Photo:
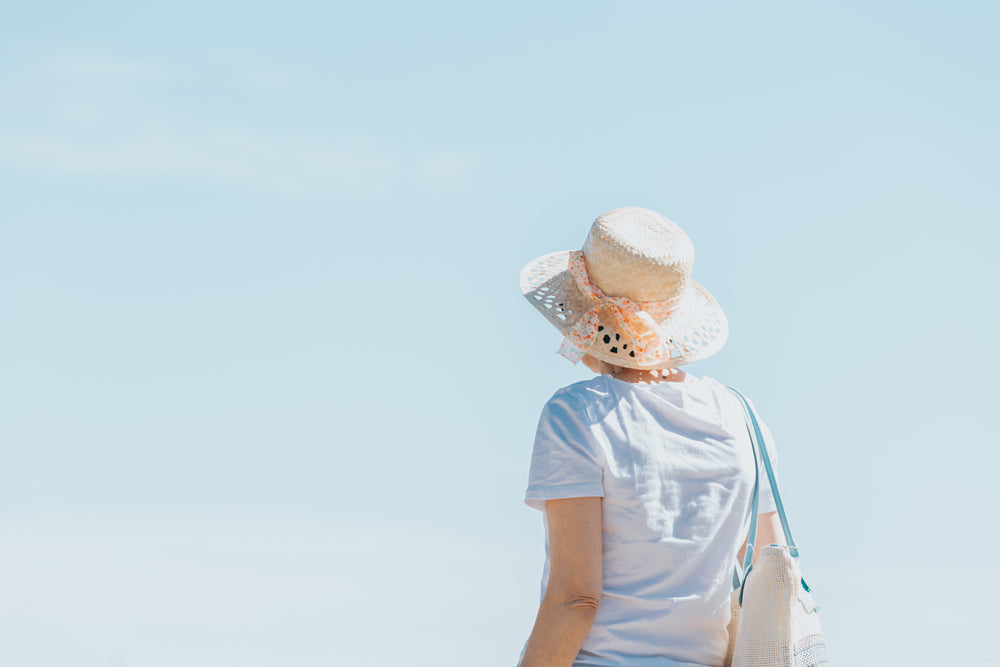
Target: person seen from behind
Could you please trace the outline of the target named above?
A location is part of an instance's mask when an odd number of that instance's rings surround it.
[[[744,557],[754,483],[759,485],[757,545],[785,544],[768,480],[756,463],[740,400],[715,378],[691,376],[681,367],[719,351],[728,336],[728,322],[714,296],[691,278],[694,250],[690,239],[675,223],[649,209],[628,206],[601,215],[593,224],[581,250],[552,253],[530,262],[520,273],[521,294],[564,336],[560,353],[574,363],[581,361],[597,375],[558,390],[542,408],[535,438],[525,503],[543,512],[546,541],[540,608],[520,658],[519,667],[720,667],[726,657],[734,565]],[[761,421],[764,443],[773,461],[776,457],[771,433]]]

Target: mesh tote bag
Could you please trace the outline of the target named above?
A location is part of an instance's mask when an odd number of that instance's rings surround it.
[[[741,578],[738,565],[734,574],[734,590],[731,597],[732,616],[729,626],[729,645],[724,667],[828,667],[825,643],[812,595],[799,569],[799,554],[792,537],[769,457],[755,413],[746,398],[729,386],[744,406],[748,429],[755,456],[763,464],[772,490],[787,546],[771,545],[762,548],[755,565],[753,558],[757,527],[759,487],[756,481],[752,499],[752,514]]]

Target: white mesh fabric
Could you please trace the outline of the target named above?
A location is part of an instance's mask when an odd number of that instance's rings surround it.
[[[733,618],[730,624],[730,652],[725,662],[725,667],[823,667],[827,665],[825,645],[815,605],[810,594],[803,589],[797,561],[791,557],[787,547],[769,546],[763,548],[744,585],[742,608],[738,609],[738,590],[734,594]]]

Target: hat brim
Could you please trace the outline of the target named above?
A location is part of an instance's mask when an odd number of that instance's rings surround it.
[[[718,351],[724,344],[728,336],[728,322],[719,304],[709,291],[697,282],[691,281],[691,285],[674,312],[658,323],[669,361],[646,365],[636,364],[629,339],[608,309],[601,309],[600,325],[604,328],[587,353],[594,357],[618,366],[640,369],[654,369],[675,367],[708,357]],[[539,257],[526,265],[519,273],[519,286],[522,294],[563,336],[597,304],[580,291],[569,269],[570,251],[560,251]]]

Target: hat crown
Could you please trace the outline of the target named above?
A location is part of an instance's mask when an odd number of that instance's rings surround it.
[[[693,243],[677,224],[651,210],[639,207],[624,207],[607,212],[594,221],[583,247],[584,256],[590,278],[605,294],[640,302],[668,300],[690,289],[694,255]]]

